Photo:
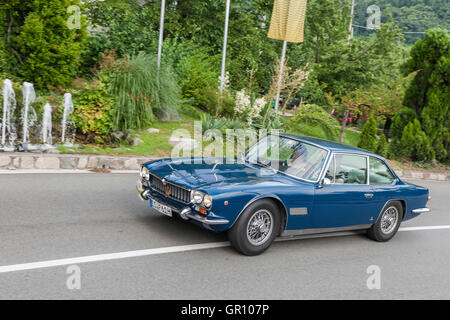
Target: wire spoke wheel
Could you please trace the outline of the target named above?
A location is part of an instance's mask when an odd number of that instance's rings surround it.
[[[258,246],[264,244],[269,238],[272,232],[273,228],[273,217],[271,212],[265,209],[260,209],[253,214],[249,220],[247,227],[247,238],[249,242],[253,245]]]
[[[381,218],[381,229],[382,233],[387,234],[391,233],[396,227],[399,219],[399,213],[396,207],[392,206],[390,207],[384,211],[383,215]]]

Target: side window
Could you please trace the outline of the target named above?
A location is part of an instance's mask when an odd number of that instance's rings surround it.
[[[370,158],[369,162],[370,166],[370,184],[373,185],[385,185],[392,184],[395,179],[388,167],[386,166],[384,162],[378,159],[374,158]]]
[[[335,183],[335,163],[334,154],[330,160],[330,163],[328,167],[328,169],[325,175],[325,179],[326,178],[330,179],[331,183]]]
[[[335,184],[366,184],[367,180],[367,168],[366,157],[362,156],[343,154],[336,154],[335,157]]]

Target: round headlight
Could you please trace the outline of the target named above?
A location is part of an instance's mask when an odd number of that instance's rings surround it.
[[[192,195],[193,201],[194,203],[198,204],[202,203],[204,196],[204,194],[202,192],[198,191],[194,191]]]
[[[208,209],[211,208],[212,204],[212,198],[211,196],[206,194],[205,196],[204,194],[203,203],[204,207]]]
[[[150,176],[149,171],[146,167],[142,167],[140,173],[141,178],[146,179],[144,180],[149,180]]]

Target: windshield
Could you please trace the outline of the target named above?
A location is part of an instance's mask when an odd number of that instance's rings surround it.
[[[321,171],[326,159],[327,151],[315,146],[289,138],[276,135],[268,135],[260,140],[247,151],[245,159],[248,162],[271,168],[298,178],[308,180],[314,181],[318,180]]]

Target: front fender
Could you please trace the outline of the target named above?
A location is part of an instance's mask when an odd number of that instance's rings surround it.
[[[245,207],[254,199],[258,199],[261,195],[255,192],[249,192],[235,191],[233,192],[229,192],[216,195],[213,198],[213,205],[210,214],[219,217],[229,220],[229,224],[221,225],[210,226],[210,228],[216,231],[225,231],[232,227]]]
[[[219,231],[223,231],[227,230],[232,227],[239,218],[243,211],[251,204],[258,200],[263,199],[269,198],[281,203],[284,210],[284,222],[283,229],[285,226],[287,217],[285,213],[287,212],[286,208],[283,202],[277,195],[273,194],[262,194],[254,192],[235,192],[217,196],[214,200],[214,207],[213,214],[224,218],[229,220],[231,222],[229,224],[217,226],[211,226],[213,230]],[[228,203],[226,206],[226,200]]]

